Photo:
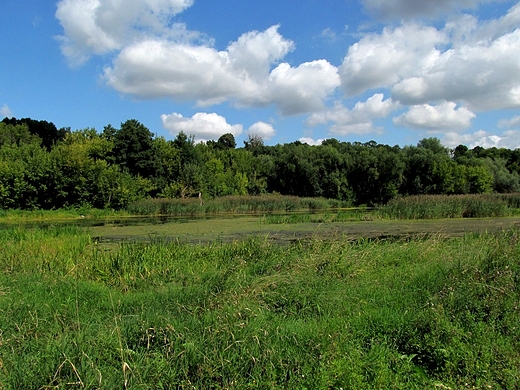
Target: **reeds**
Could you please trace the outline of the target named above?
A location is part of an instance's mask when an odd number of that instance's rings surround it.
[[[130,204],[127,210],[130,214],[139,215],[161,215],[176,216],[206,214],[235,213],[266,213],[278,211],[287,211],[306,210],[308,211],[344,207],[345,205],[340,201],[321,198],[301,198],[294,196],[274,195],[244,196],[228,196],[206,200],[197,198],[175,199],[167,199],[163,198],[153,199],[146,199]]]
[[[385,205],[379,208],[377,213],[383,218],[400,219],[430,219],[453,218],[470,218],[501,217],[515,215],[519,213],[520,199],[520,194],[480,194],[478,195],[423,195],[397,198],[389,202]]]

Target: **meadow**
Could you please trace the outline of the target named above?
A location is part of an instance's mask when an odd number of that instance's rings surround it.
[[[0,389],[284,389],[415,389],[518,388],[520,381],[520,230],[513,228],[491,234],[466,234],[455,238],[432,234],[400,239],[346,239],[341,236],[292,241],[286,245],[274,245],[266,234],[229,242],[216,240],[196,245],[157,238],[146,242],[124,241],[112,246],[93,240],[88,230],[73,226],[26,227],[13,225],[0,230]]]

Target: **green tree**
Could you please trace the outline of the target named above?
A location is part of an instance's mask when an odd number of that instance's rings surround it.
[[[163,137],[155,137],[153,144],[153,151],[156,161],[156,170],[153,179],[158,190],[163,191],[172,183],[176,182],[180,178],[182,168],[180,151],[175,147],[173,141],[168,141]]]
[[[403,155],[406,166],[404,173],[404,180],[400,190],[402,194],[412,195],[421,194],[445,194],[454,192],[454,175],[455,163],[450,158],[447,152],[444,148],[438,149],[436,154],[431,148],[410,146],[404,148]]]
[[[28,126],[24,124],[14,125],[0,122],[0,147],[7,145],[11,145],[20,146],[23,144],[28,144],[36,142],[38,144],[41,142],[38,136],[30,133]]]
[[[49,151],[53,145],[64,139],[65,135],[70,132],[70,128],[62,128],[58,130],[54,124],[54,123],[43,120],[36,120],[29,118],[18,119],[14,118],[4,118],[3,121],[5,124],[18,125],[26,125],[30,133],[37,136],[41,139],[41,145]]]
[[[396,196],[403,180],[404,164],[398,149],[395,150],[385,145],[380,145],[373,142],[366,144],[354,144],[350,152],[352,160],[352,165],[348,173],[348,180],[353,192],[354,203],[372,205],[385,203]]]
[[[234,149],[236,146],[236,142],[234,136],[230,133],[226,133],[219,137],[218,141],[213,145],[216,148],[220,150]]]
[[[424,148],[430,150],[435,154],[444,155],[449,155],[449,149],[443,146],[441,142],[438,138],[432,137],[430,138],[426,138],[422,139],[418,142],[417,147],[422,148]]]
[[[261,136],[253,134],[250,134],[247,141],[244,141],[244,146],[247,150],[252,152],[254,155],[258,155],[263,153],[264,151],[264,142]]]
[[[520,176],[516,171],[510,172],[507,167],[507,161],[503,158],[498,157],[494,159],[488,157],[484,159],[484,163],[492,174],[493,176],[493,191],[500,193],[507,193],[518,192],[520,189]]]
[[[479,165],[467,166],[467,174],[469,186],[469,192],[478,194],[479,193],[488,193],[492,192],[493,188],[493,182],[494,178],[488,167],[483,165]]]
[[[132,175],[139,175],[144,178],[149,178],[154,174],[156,166],[153,151],[153,135],[149,129],[135,119],[131,119],[121,124],[121,129],[117,130],[113,136],[113,156],[116,162],[123,170],[127,170]],[[110,130],[106,130],[108,136]]]
[[[197,153],[195,147],[194,136],[189,137],[181,130],[176,137],[173,142],[174,146],[179,150],[181,159],[181,164],[191,164],[197,162]]]
[[[6,181],[10,181],[10,191],[8,197],[12,198],[9,202],[13,208],[28,209],[48,208],[52,207],[53,196],[50,192],[52,187],[50,176],[53,170],[51,164],[49,153],[40,146],[40,141],[18,146],[13,144],[4,146],[0,148],[0,159],[4,164],[8,166],[8,171],[4,171],[4,181],[0,176],[0,181],[4,182],[4,193]]]

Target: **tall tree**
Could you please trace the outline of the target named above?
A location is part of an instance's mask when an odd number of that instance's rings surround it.
[[[146,127],[135,119],[132,119],[122,123],[120,130],[115,131],[112,137],[114,142],[113,153],[115,161],[122,169],[126,170],[133,175],[139,175],[144,178],[151,177],[154,173],[156,167],[153,150],[153,133]]]
[[[49,151],[53,145],[60,141],[64,139],[65,135],[70,132],[70,128],[62,128],[58,130],[54,124],[54,123],[43,120],[36,120],[29,118],[18,119],[14,118],[4,118],[2,122],[13,125],[26,125],[28,128],[30,133],[38,136],[41,140],[41,145]]]

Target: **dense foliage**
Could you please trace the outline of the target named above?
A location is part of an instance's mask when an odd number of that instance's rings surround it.
[[[267,147],[259,137],[252,137],[237,149],[233,135],[225,134],[216,141],[196,143],[194,138],[181,132],[173,141],[157,136],[135,119],[122,123],[119,130],[108,124],[101,133],[91,129],[72,131],[66,128],[58,130],[52,123],[30,119],[5,118],[0,124],[0,209],[49,209],[66,207],[125,208],[132,202],[146,198],[184,198],[200,196],[207,199],[228,195],[253,195],[273,193],[303,197],[321,197],[339,200],[354,205],[371,205],[384,204],[400,195],[506,193],[520,191],[520,150],[459,146],[453,150],[446,149],[437,138],[422,139],[416,146],[394,147],[375,143],[342,142],[330,138],[317,147],[298,142]]]

